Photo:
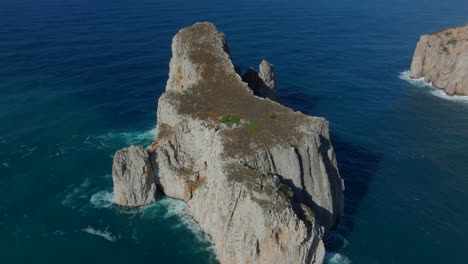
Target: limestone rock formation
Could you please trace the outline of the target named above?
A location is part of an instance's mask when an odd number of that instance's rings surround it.
[[[456,27],[430,34],[421,36],[416,48],[412,62],[410,77],[416,79],[424,77],[426,82],[430,83],[434,86],[443,90],[450,95],[468,95],[468,25]]]
[[[118,151],[117,151],[114,157],[113,168],[114,195],[116,203],[123,206],[141,206],[150,204],[155,202],[156,188],[155,177],[155,173],[150,162],[149,154],[146,150],[139,146],[131,146]]]
[[[157,138],[147,151],[158,183],[165,195],[185,200],[187,204],[186,211],[213,240],[219,261],[224,264],[239,263],[299,263],[315,264],[322,263],[325,251],[322,239],[326,231],[335,226],[343,213],[343,182],[339,175],[333,147],[330,142],[328,122],[322,118],[308,116],[294,111],[271,100],[255,96],[247,84],[243,82],[232,62],[224,36],[213,24],[204,22],[195,24],[179,31],[173,39],[169,78],[165,92],[159,97],[157,115]],[[260,73],[263,82],[276,88],[276,80],[271,63],[261,62]],[[147,166],[145,162],[139,166]]]
[[[242,80],[247,83],[254,93],[256,95],[264,98],[268,98],[274,101],[279,101],[279,92],[277,79],[274,70],[274,65],[263,59],[259,67],[259,72],[257,73],[253,68],[249,68],[242,76]]]

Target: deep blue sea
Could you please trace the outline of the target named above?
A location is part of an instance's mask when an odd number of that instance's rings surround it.
[[[468,22],[468,0],[334,0],[246,0],[228,1],[202,0],[0,0],[0,263],[215,263],[214,253],[209,240],[183,211],[184,202],[161,197],[155,205],[138,209],[123,209],[113,205],[111,169],[113,152],[130,144],[149,145],[154,137],[157,99],[164,90],[169,68],[171,37],[181,28],[198,21],[212,21],[226,34],[235,62],[245,70],[265,58],[276,65],[283,103],[308,114],[322,116],[329,120],[340,169],[346,185],[346,215],[338,230],[328,240],[328,263],[383,264],[468,263],[468,99],[442,97],[429,86],[404,80],[420,35]]]

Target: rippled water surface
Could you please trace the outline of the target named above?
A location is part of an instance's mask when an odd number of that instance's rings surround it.
[[[437,1],[433,0],[293,1],[279,0],[239,1],[76,0],[1,0],[0,8],[0,263],[214,263],[212,245],[190,218],[183,214],[184,203],[163,197],[155,205],[138,209],[121,209],[112,204],[111,156],[117,149],[132,144],[149,145],[154,135],[157,97],[163,92],[168,71],[171,37],[181,28],[197,21],[212,21],[226,34],[235,62],[245,69],[264,58],[274,63],[280,80],[282,103],[309,114],[325,117],[329,120],[340,169],[346,183],[346,215],[339,229],[328,241],[328,263],[468,263],[468,162],[468,101],[444,96],[426,85],[405,80],[418,35],[468,22],[468,3],[464,0]]]

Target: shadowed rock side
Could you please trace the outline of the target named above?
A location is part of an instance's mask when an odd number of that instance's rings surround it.
[[[253,68],[249,68],[242,76],[242,80],[248,84],[249,88],[251,88],[255,95],[275,101],[279,102],[279,92],[277,79],[274,70],[274,65],[263,59],[259,67],[259,74]]]
[[[417,45],[412,62],[410,77],[415,79],[424,77],[426,82],[430,83],[434,86],[443,90],[450,95],[468,95],[468,25],[457,27],[421,36],[420,40]]]
[[[232,62],[224,36],[210,23],[197,23],[181,30],[173,39],[169,78],[166,88],[158,103],[157,138],[148,151],[157,184],[167,196],[185,200],[187,204],[186,212],[195,219],[203,230],[212,237],[219,261],[224,263],[322,263],[325,251],[322,239],[326,231],[337,224],[343,212],[343,184],[336,165],[334,150],[330,143],[328,122],[324,119],[301,114],[270,100],[255,96],[247,84],[242,81]],[[262,80],[267,84],[276,83],[271,64],[262,62],[268,70],[260,66]]]

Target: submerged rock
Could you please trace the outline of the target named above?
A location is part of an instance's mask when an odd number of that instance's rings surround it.
[[[464,25],[421,36],[416,48],[411,65],[411,70],[410,77],[416,79],[424,77],[426,82],[430,83],[437,88],[443,89],[448,95],[468,95],[468,25]]]
[[[292,110],[275,102],[254,95],[255,90],[242,80],[232,62],[224,36],[213,24],[204,22],[195,24],[179,31],[173,39],[169,78],[165,91],[158,100],[157,138],[148,150],[151,164],[158,168],[155,174],[158,184],[165,195],[187,201],[186,211],[214,241],[218,260],[223,263],[322,263],[325,251],[322,239],[326,231],[336,226],[343,213],[343,182],[339,175],[333,147],[330,142],[328,122],[322,118],[308,116]],[[260,66],[259,79],[277,94],[276,79],[272,65],[264,61]],[[121,155],[125,159],[130,159],[129,155]],[[273,98],[264,93],[264,97]]]
[[[114,195],[116,203],[123,206],[141,206],[151,204],[155,202],[156,189],[155,174],[149,159],[149,153],[140,146],[131,146],[118,151],[117,151],[114,157],[112,176],[113,174],[114,191]]]

